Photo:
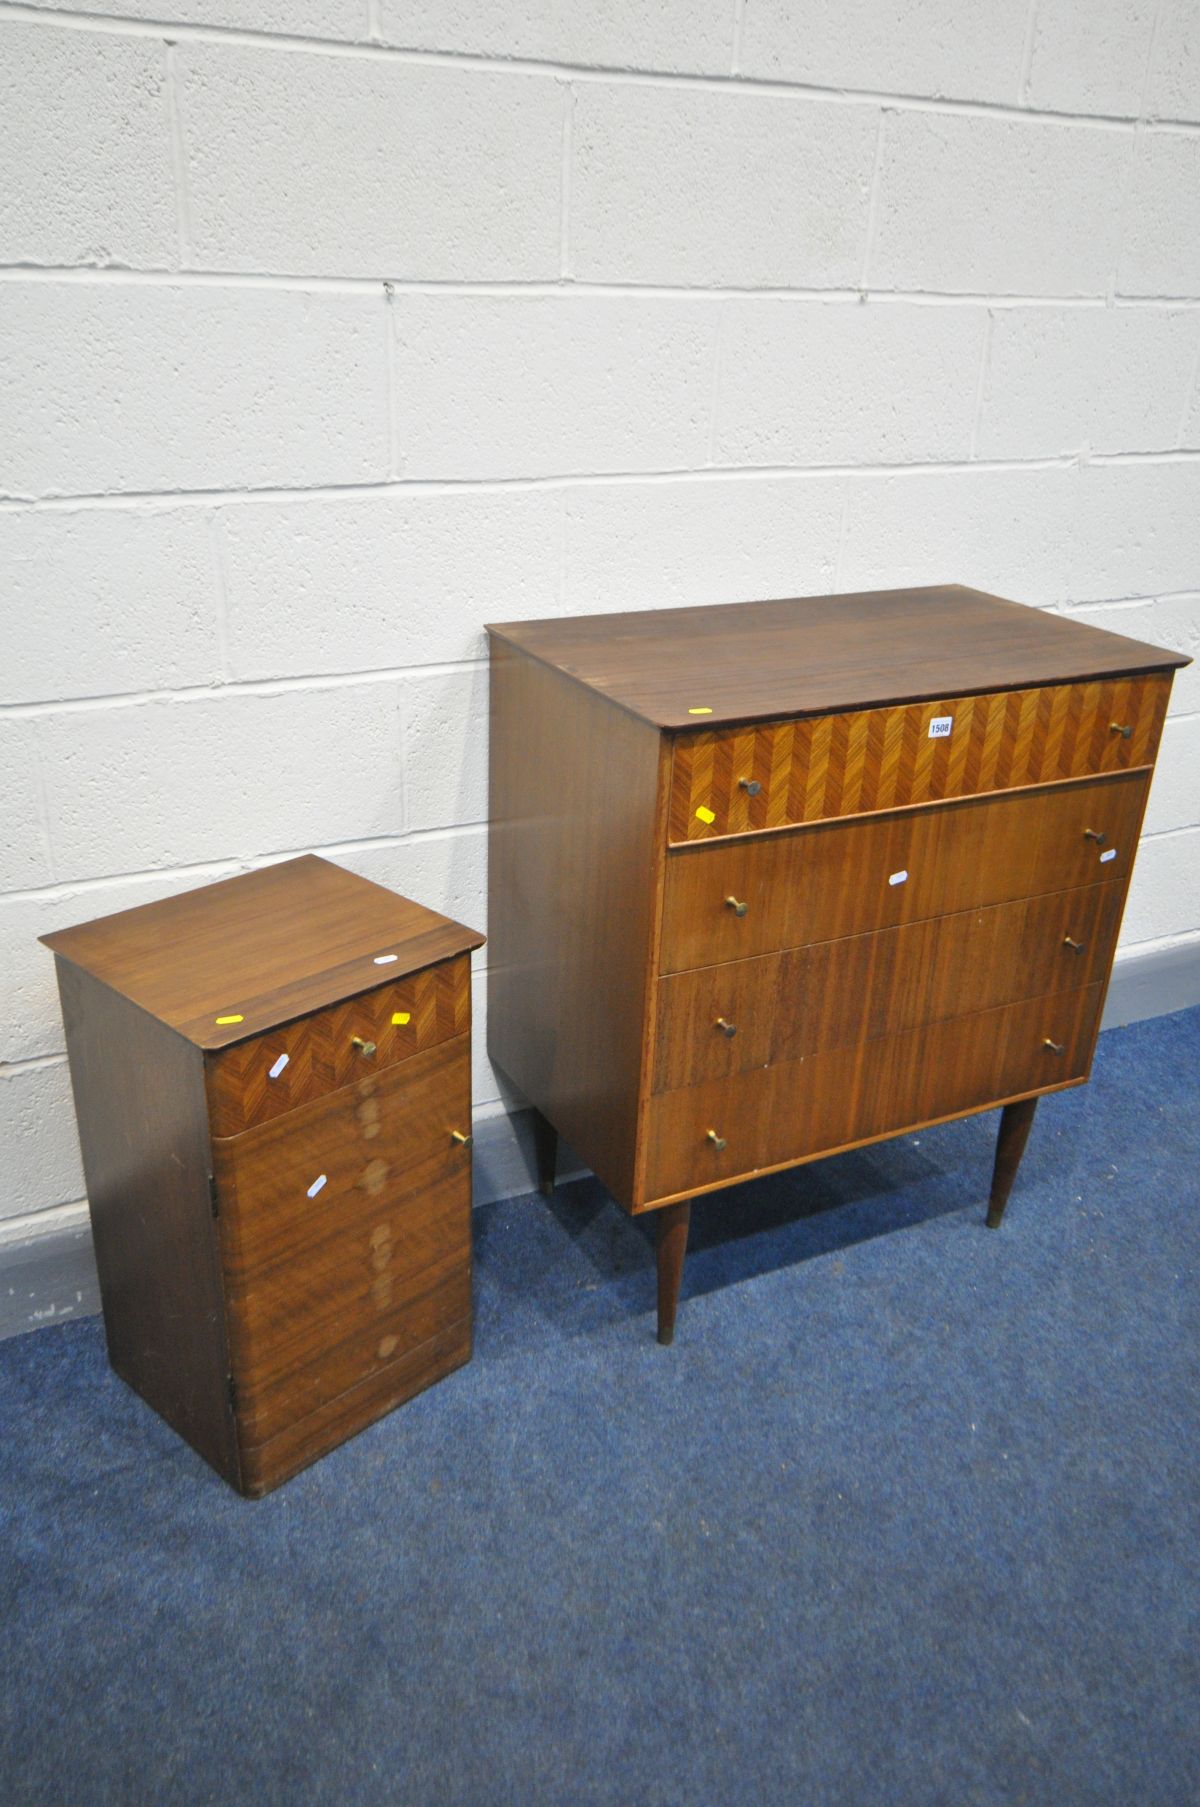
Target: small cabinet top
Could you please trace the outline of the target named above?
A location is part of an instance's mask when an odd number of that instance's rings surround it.
[[[490,625],[489,633],[598,692],[623,709],[662,730],[702,728],[1041,685],[1178,668],[1191,662],[1186,656],[960,585],[939,586],[598,615]]]
[[[308,855],[40,937],[58,957],[80,967],[205,1050],[215,1050],[484,944],[483,935],[317,856]]]

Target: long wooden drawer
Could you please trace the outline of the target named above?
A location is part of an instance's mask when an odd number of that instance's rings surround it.
[[[386,984],[209,1056],[205,1067],[211,1130],[216,1137],[233,1136],[415,1054],[464,1033],[469,1025],[470,995],[469,959],[460,957],[424,969],[397,982]]]
[[[981,906],[1108,881],[1125,881],[1132,864],[1148,783],[1146,774],[1136,774],[967,801],[862,821],[838,823],[673,852],[667,856],[659,971],[669,973],[888,927]]]
[[[866,711],[792,719],[712,732],[697,730],[675,736],[668,834],[671,843],[685,843],[909,807],[915,804],[1018,789],[1153,764],[1169,696],[1170,676],[1149,675],[894,705]]]
[[[219,1233],[231,1358],[241,1384],[237,1415],[250,1442],[264,1441],[470,1314],[470,1156],[452,1132],[469,1132],[469,1038],[463,1035],[305,1106],[286,1117],[213,1144]]]
[[[1121,886],[1104,884],[978,909],[659,978],[652,1091],[662,1092],[868,1040],[1104,979],[1112,956],[1121,906]]]
[[[894,1036],[709,1081],[651,1098],[648,1109],[647,1159],[639,1209],[686,1192],[718,1186],[768,1167],[780,1166],[1086,1076],[1104,985],[1098,984],[921,1027]]]

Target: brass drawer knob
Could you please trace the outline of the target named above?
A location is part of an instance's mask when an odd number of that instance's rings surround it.
[[[1064,1044],[1058,1043],[1046,1036],[1043,1041],[1043,1047],[1049,1050],[1057,1056],[1062,1056],[1065,1051]]]
[[[457,1144],[465,1148],[471,1147],[473,1139],[471,1133],[464,1133],[454,1129],[451,1133],[451,1139]]]
[[[377,1044],[373,1041],[368,1040],[355,1035],[351,1040],[351,1044],[359,1054],[365,1057],[370,1057],[376,1053]]]
[[[733,1038],[737,1032],[736,1025],[730,1022],[722,1016],[717,1018],[714,1026],[720,1030],[726,1038]]]
[[[1110,731],[1118,735],[1125,740],[1130,740],[1132,733],[1132,725],[1128,724],[1122,724],[1114,721],[1110,723]]]
[[[717,1152],[723,1151],[726,1147],[726,1139],[717,1134],[715,1129],[709,1128],[706,1133],[706,1140],[711,1143]]]
[[[742,778],[738,780],[739,787],[743,789],[751,797],[755,797],[760,794],[762,787],[760,781],[753,779]]]
[[[1084,950],[1085,944],[1073,938],[1068,934],[1064,936],[1063,945],[1077,954],[1081,954]]]
[[[744,917],[747,913],[748,906],[746,902],[739,900],[731,894],[725,898],[724,902],[734,913],[739,918]]]
[[[1090,828],[1086,828],[1083,832],[1084,838],[1093,841],[1098,845],[1102,844],[1106,837],[1104,832],[1095,830]]]

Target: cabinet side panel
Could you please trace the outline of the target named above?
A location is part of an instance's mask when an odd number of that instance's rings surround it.
[[[115,1370],[223,1476],[237,1483],[237,1456],[228,1398],[225,1321],[209,1189],[209,1144],[202,1053],[168,1028],[70,963],[56,960],[110,1360]]]
[[[661,851],[656,842],[660,733],[563,675],[493,638],[491,668],[488,1047],[491,1057],[628,1209],[633,1201],[638,1103],[653,918]]]

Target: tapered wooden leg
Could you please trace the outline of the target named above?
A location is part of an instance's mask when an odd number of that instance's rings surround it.
[[[1034,1097],[1006,1105],[1002,1111],[986,1225],[994,1229],[1000,1226],[1004,1212],[1030,1132],[1038,1100]]]
[[[690,1202],[684,1202],[664,1207],[657,1212],[657,1341],[663,1345],[670,1345],[673,1339],[677,1306],[681,1284],[690,1218]]]
[[[538,1188],[541,1193],[548,1197],[553,1193],[555,1186],[558,1135],[555,1127],[535,1108],[532,1114]]]

